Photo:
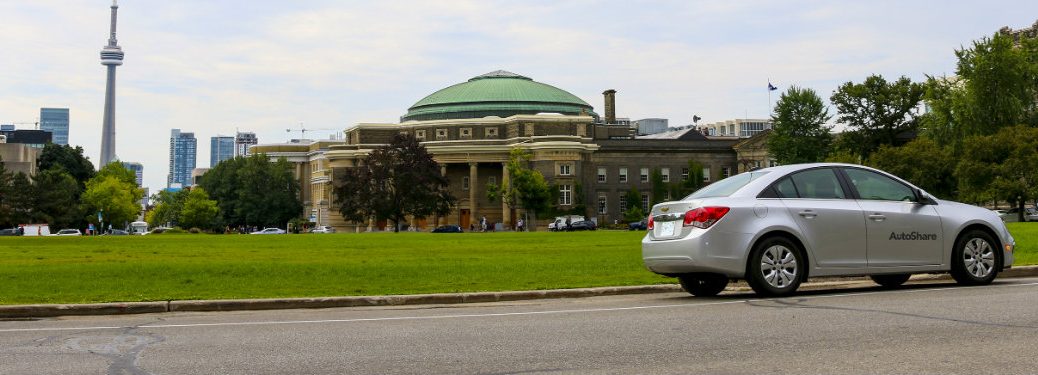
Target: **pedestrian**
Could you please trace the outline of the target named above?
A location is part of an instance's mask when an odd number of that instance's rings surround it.
[[[571,221],[570,217],[568,216],[567,215],[565,222],[565,226],[566,230],[568,230],[570,229]]]
[[[522,232],[524,228],[524,222],[522,218],[519,218],[517,224],[517,231]]]
[[[481,231],[482,232],[486,232],[487,228],[486,216],[482,216],[480,221]]]

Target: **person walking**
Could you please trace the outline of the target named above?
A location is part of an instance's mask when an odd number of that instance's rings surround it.
[[[518,232],[522,232],[524,229],[524,222],[522,218],[519,218],[517,222],[517,230]]]
[[[481,231],[482,232],[486,232],[487,228],[486,216],[482,216],[480,221]]]

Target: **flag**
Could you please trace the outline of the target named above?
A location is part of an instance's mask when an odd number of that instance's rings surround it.
[[[773,91],[777,90],[777,87],[773,86],[769,81],[768,83],[768,89],[769,91]]]

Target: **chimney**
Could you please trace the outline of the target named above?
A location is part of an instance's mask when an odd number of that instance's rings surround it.
[[[615,103],[615,96],[616,90],[610,89],[603,92],[605,103],[604,107],[605,115],[605,124],[616,124]]]

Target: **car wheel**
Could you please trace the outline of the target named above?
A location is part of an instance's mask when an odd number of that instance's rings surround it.
[[[870,278],[876,283],[883,287],[888,288],[893,288],[901,285],[908,281],[911,275],[912,274],[888,274],[886,275],[871,275]]]
[[[729,282],[729,277],[719,274],[690,274],[679,276],[679,280],[682,287],[685,291],[695,296],[707,297],[716,295],[723,291]]]
[[[749,259],[747,282],[757,294],[767,296],[782,296],[791,294],[799,287],[804,275],[806,264],[803,260],[800,249],[795,243],[784,237],[773,237],[760,242],[755,247]]]
[[[964,233],[957,240],[952,253],[951,266],[951,276],[961,285],[984,285],[992,282],[997,275],[999,268],[998,250],[997,243],[988,233],[980,230],[971,230]]]

